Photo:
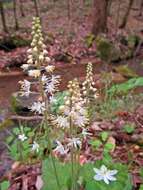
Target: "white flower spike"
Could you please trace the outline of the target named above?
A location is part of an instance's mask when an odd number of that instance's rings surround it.
[[[102,181],[102,180],[107,184],[111,183],[109,182],[112,181],[116,181],[116,177],[113,176],[116,175],[118,171],[116,170],[108,170],[106,166],[104,165],[102,165],[100,169],[94,168],[93,169],[96,174],[94,177],[94,180],[98,181]]]

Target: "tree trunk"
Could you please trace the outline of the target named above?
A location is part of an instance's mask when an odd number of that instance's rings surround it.
[[[141,2],[139,12],[139,16],[142,16],[143,8],[143,0],[141,0]]]
[[[107,29],[107,24],[108,8],[108,4],[109,0],[94,0],[93,5],[93,22],[92,33],[96,36],[100,33],[105,32]]]
[[[5,14],[3,4],[4,3],[0,1],[0,11],[2,23],[4,32],[8,32],[8,31],[6,23]]]
[[[120,26],[120,28],[125,28],[127,23],[130,12],[131,9],[134,2],[134,0],[130,0],[125,14],[123,18],[122,22]]]
[[[17,14],[17,6],[16,5],[17,1],[15,0],[13,0],[13,9],[14,13],[15,25],[15,29],[18,30],[19,28],[19,26]]]
[[[20,6],[20,10],[22,18],[23,17],[25,17],[23,6],[23,2],[24,4],[23,0],[19,0]]]

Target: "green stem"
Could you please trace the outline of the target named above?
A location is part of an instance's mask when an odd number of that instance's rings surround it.
[[[48,143],[49,148],[52,161],[52,163],[54,170],[55,175],[57,184],[59,190],[61,190],[59,181],[57,172],[56,168],[56,164],[52,154],[52,148],[50,138],[48,127],[48,112],[47,108],[48,110],[47,100],[45,96],[45,92],[44,91],[42,82],[41,77],[40,75],[39,79],[40,89],[42,98],[45,103],[45,108],[46,108],[44,113],[45,125],[45,129],[47,137]]]

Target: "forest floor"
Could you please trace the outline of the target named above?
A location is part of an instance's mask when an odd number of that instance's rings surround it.
[[[85,42],[86,36],[90,34],[92,23],[91,5],[88,4],[82,8],[77,0],[73,6],[72,4],[71,18],[68,17],[67,6],[66,2],[62,1],[61,3],[55,2],[55,4],[49,3],[45,0],[41,0],[41,12],[42,24],[47,47],[49,54],[49,56],[53,58],[53,63],[56,67],[56,73],[60,74],[63,79],[61,85],[60,90],[64,90],[69,80],[71,80],[76,77],[81,81],[83,81],[85,76],[87,62],[92,62],[93,66],[94,78],[97,88],[100,88],[102,84],[100,80],[103,71],[110,72],[112,71],[113,77],[115,83],[120,83],[125,80],[127,80],[127,78],[114,71],[116,67],[127,64],[129,68],[133,69],[139,76],[143,76],[142,64],[143,56],[143,50],[141,49],[138,56],[131,59],[122,61],[123,62],[109,64],[107,71],[105,68],[106,63],[100,60],[96,55],[96,48],[95,46],[88,48]],[[137,190],[142,181],[139,175],[139,170],[143,165],[143,150],[142,146],[143,142],[143,137],[139,134],[143,134],[143,103],[139,102],[139,104],[132,112],[123,110],[115,114],[116,120],[100,118],[100,121],[92,123],[96,127],[92,129],[97,133],[105,130],[110,131],[116,143],[116,150],[112,153],[113,159],[127,164],[131,163],[130,169],[133,176],[134,186]],[[19,47],[8,51],[0,50],[0,107],[2,111],[0,114],[0,121],[2,121],[11,114],[10,107],[10,102],[11,94],[18,90],[18,81],[27,76],[23,74],[19,66],[26,62],[26,52],[29,47]],[[34,13],[33,5],[32,1],[27,0],[24,10],[26,16],[19,19],[20,30],[14,33],[14,22],[11,3],[6,5],[7,10],[6,12],[7,18],[7,23],[9,27],[9,32],[23,37],[27,39],[30,39],[32,17]],[[123,30],[118,32],[126,33],[130,33],[130,32],[138,34],[143,39],[143,23],[142,21],[143,17],[138,17],[138,10],[136,6],[132,11],[127,27]],[[7,133],[3,130],[0,134],[1,139],[0,142],[0,159],[3,163],[0,163],[0,177],[6,174],[6,173],[11,167],[11,160],[7,154],[3,145],[4,137]],[[122,127],[125,123],[129,123],[133,122],[136,126],[135,130],[133,135],[127,134],[123,132]],[[115,35],[116,28],[112,18],[114,15],[114,11],[111,18],[109,18],[109,36]],[[89,150],[85,150],[84,156],[88,159],[93,159],[93,153]],[[94,153],[94,155],[99,159],[101,151]],[[0,39],[8,35],[1,32],[0,35]],[[1,24],[0,29],[2,31]],[[20,15],[19,10],[18,13]]]

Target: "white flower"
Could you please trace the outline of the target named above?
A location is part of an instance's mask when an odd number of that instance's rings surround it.
[[[63,116],[58,116],[54,121],[53,123],[58,125],[59,127],[64,128],[69,128],[70,125],[69,124],[68,118]]]
[[[44,55],[47,55],[48,53],[48,51],[44,49],[43,52]]]
[[[47,65],[49,66],[45,67],[46,72],[51,73],[54,71],[55,67],[56,66],[51,65]]]
[[[60,77],[59,75],[52,75],[51,80],[52,83],[57,84],[59,83]]]
[[[44,114],[43,113],[45,110],[45,103],[44,102],[40,103],[42,102],[34,102],[32,106],[31,107],[31,111],[36,112],[40,114]]]
[[[54,84],[54,83],[51,82],[47,84],[45,88],[45,92],[47,93],[54,94],[52,93],[56,91],[56,88]]]
[[[51,60],[49,57],[46,57],[45,59],[48,64]]]
[[[50,96],[49,99],[50,103],[52,104],[57,102],[57,100],[54,96]]]
[[[48,80],[48,78],[44,75],[42,75],[41,80],[44,85]]]
[[[81,133],[85,139],[87,136],[89,136],[93,135],[86,130],[88,129],[82,128],[82,133]]]
[[[69,141],[68,146],[71,147],[76,148],[77,150],[78,146],[80,149],[82,144],[80,138],[71,138],[73,139],[69,139]]]
[[[40,147],[38,143],[34,141],[32,145],[32,151],[40,152],[39,151],[39,149]]]
[[[33,59],[28,59],[27,63],[29,64],[33,64]]]
[[[116,175],[118,171],[116,170],[108,170],[106,166],[104,165],[102,165],[100,169],[94,168],[93,169],[96,174],[94,177],[95,180],[97,181],[101,181],[102,180],[107,184],[111,183],[109,182],[112,181],[116,181],[116,178],[113,176]]]
[[[25,71],[28,70],[29,66],[28,64],[24,64],[20,67]]]
[[[37,78],[40,76],[40,70],[35,69],[33,70],[29,70],[28,73],[29,76]]]
[[[54,150],[54,152],[56,152],[62,155],[68,154],[66,153],[70,150],[69,149],[65,149],[63,145],[62,145],[60,141],[56,141],[57,145],[57,146]]]
[[[28,97],[30,93],[31,83],[27,80],[23,80],[25,81],[19,81],[19,82],[21,85],[21,96],[27,96]]]
[[[78,115],[78,112],[76,116],[74,119],[74,124],[78,126],[79,127],[84,127],[88,122],[88,120],[86,116],[82,115]]]
[[[20,134],[19,136],[18,134],[18,139],[23,142],[24,141],[28,138],[24,135],[26,134]]]
[[[39,59],[42,63],[44,60],[44,55],[42,54],[39,55]]]
[[[48,78],[48,82],[45,87],[45,92],[52,94],[56,91],[57,91],[57,86],[58,88],[60,76],[51,75],[53,76],[50,78]]]

